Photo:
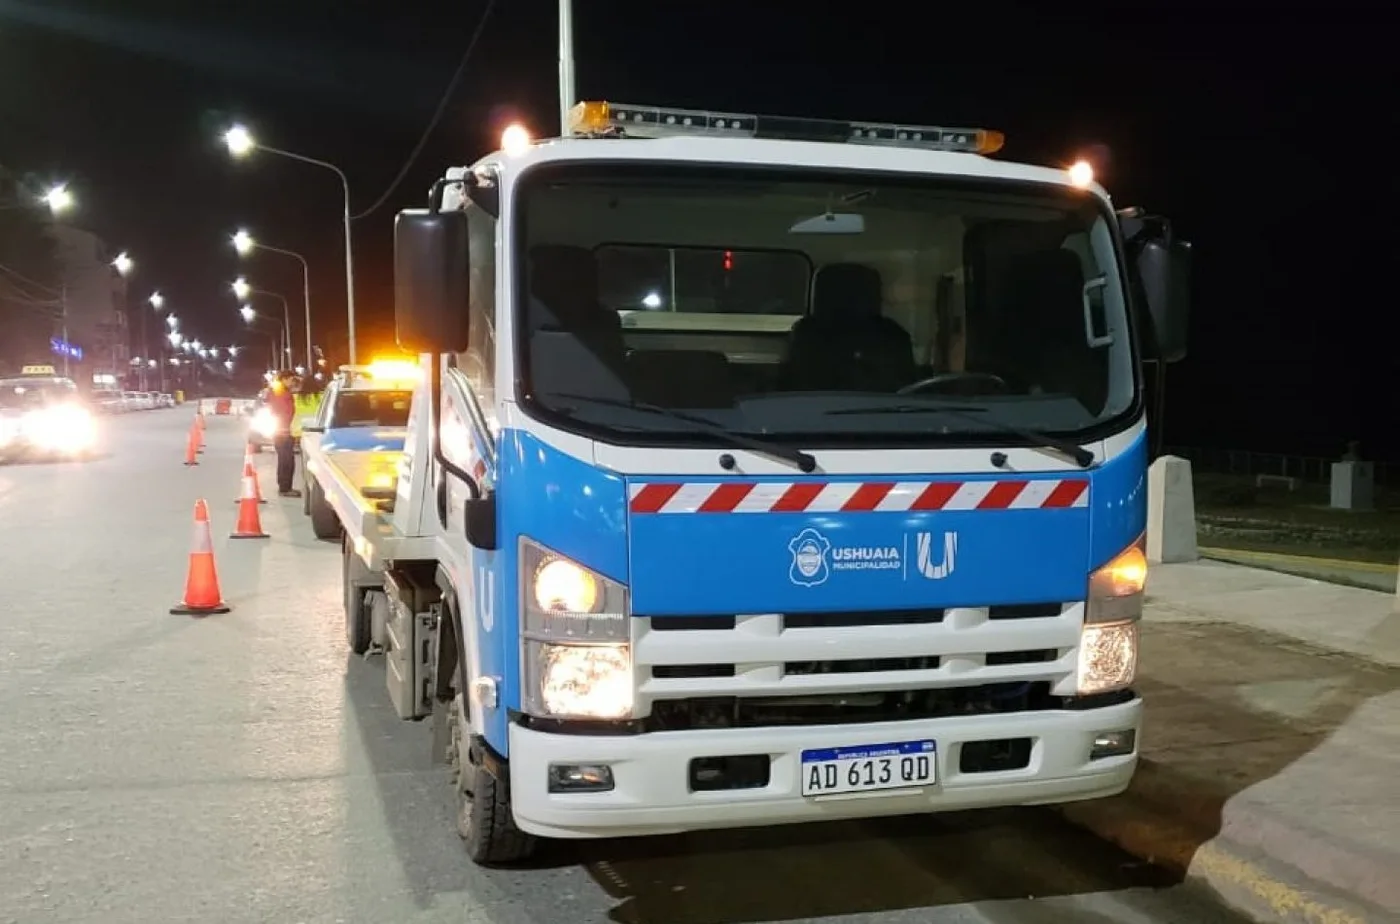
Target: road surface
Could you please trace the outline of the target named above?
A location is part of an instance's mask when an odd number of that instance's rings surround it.
[[[262,510],[270,540],[229,541],[243,449],[238,420],[210,418],[207,451],[195,469],[181,466],[188,409],[139,413],[105,420],[108,455],[89,464],[0,466],[0,601],[0,921],[21,924],[291,924],[317,922],[420,924],[725,924],[838,920],[845,924],[1101,924],[1238,922],[1211,899],[1040,809],[554,847],[529,869],[483,870],[467,863],[453,828],[447,773],[430,760],[429,729],[395,719],[384,693],[380,664],[348,656],[342,642],[338,551],[313,539],[298,501],[275,499]],[[221,585],[233,612],[202,620],[168,614],[183,588],[194,500],[211,504]],[[274,495],[269,456],[259,464],[265,494]]]

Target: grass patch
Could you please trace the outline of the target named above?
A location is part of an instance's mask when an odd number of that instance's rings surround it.
[[[1319,556],[1394,564],[1400,555],[1400,498],[1394,492],[1377,489],[1376,509],[1369,511],[1336,510],[1328,506],[1328,486],[1304,484],[1292,491],[1279,484],[1256,485],[1252,478],[1198,473],[1194,478],[1198,539],[1202,545],[1243,550]]]

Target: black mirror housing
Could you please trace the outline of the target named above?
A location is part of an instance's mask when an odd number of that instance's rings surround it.
[[[396,340],[403,349],[414,354],[462,352],[467,348],[469,333],[469,253],[467,216],[461,211],[403,210],[396,218],[394,232],[394,280]]]
[[[1169,363],[1183,359],[1187,355],[1192,253],[1189,243],[1165,236],[1149,238],[1140,242],[1135,255],[1135,268],[1154,328],[1156,351],[1155,359]]]

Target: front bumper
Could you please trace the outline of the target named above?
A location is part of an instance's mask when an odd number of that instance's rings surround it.
[[[1142,700],[1135,699],[1118,705],[1080,711],[1044,711],[859,725],[677,731],[632,736],[602,737],[549,734],[511,725],[509,732],[511,791],[516,824],[525,832],[552,838],[591,838],[675,833],[683,831],[822,821],[1074,801],[1113,796],[1126,789],[1136,768],[1137,754],[1089,760],[1094,736],[1104,732],[1141,728]],[[800,795],[800,753],[805,750],[925,739],[937,741],[937,784],[921,790],[899,790],[814,800]],[[697,758],[768,754],[772,772],[764,788],[693,792],[688,784],[690,763]],[[969,773],[958,770],[964,743],[1008,738],[1031,738],[1030,762],[1022,769]],[[550,794],[546,784],[549,764],[610,764],[615,784],[612,792]]]

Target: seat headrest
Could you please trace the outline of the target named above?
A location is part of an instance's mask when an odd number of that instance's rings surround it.
[[[877,270],[866,265],[851,263],[834,263],[821,267],[816,273],[813,285],[812,316],[821,318],[857,319],[880,316],[883,299],[882,280]]]

